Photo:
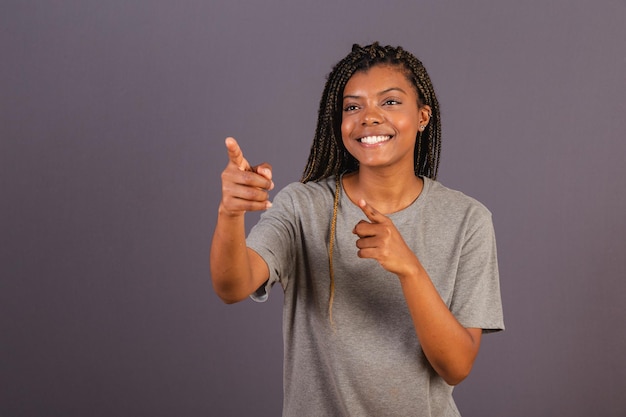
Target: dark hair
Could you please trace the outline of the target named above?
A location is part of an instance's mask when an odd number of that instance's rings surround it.
[[[333,175],[337,176],[343,173],[358,170],[358,161],[345,149],[341,136],[342,106],[344,88],[354,73],[366,70],[377,65],[390,65],[403,69],[408,79],[415,88],[418,96],[418,106],[429,105],[432,112],[429,122],[423,132],[418,132],[414,154],[414,170],[416,175],[436,179],[439,162],[441,137],[440,108],[431,81],[423,64],[413,55],[400,47],[380,46],[377,42],[367,46],[353,45],[351,53],[335,65],[329,75],[320,101],[317,126],[306,167],[300,182],[318,181]]]

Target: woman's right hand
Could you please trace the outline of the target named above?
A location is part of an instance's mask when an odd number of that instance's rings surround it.
[[[222,183],[222,197],[219,212],[229,216],[241,216],[247,211],[264,210],[272,206],[269,200],[269,191],[275,187],[272,178],[272,169],[270,165],[265,163],[252,167],[244,157],[242,151],[234,138],[228,137],[225,142],[229,158],[228,164],[221,175]]]
[[[235,139],[228,137],[225,142],[228,153],[229,161],[221,176],[222,180],[222,198],[219,206],[217,223],[214,231],[210,254],[211,275],[214,288],[219,297],[226,303],[238,302],[246,298],[262,285],[269,278],[269,270],[264,260],[254,251],[246,247],[244,217],[245,211],[262,210],[270,207],[269,192],[273,187],[271,165],[263,164],[253,167],[248,163]]]

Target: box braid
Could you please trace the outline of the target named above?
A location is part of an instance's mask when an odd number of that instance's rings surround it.
[[[429,105],[432,111],[429,123],[423,132],[418,132],[414,154],[414,170],[416,175],[436,179],[438,170],[441,147],[441,129],[439,105],[429,76],[423,64],[413,55],[400,47],[381,46],[377,42],[367,46],[353,45],[351,53],[334,66],[328,77],[319,106],[317,127],[307,163],[300,182],[319,181],[333,175],[337,176],[344,173],[358,170],[358,162],[344,147],[341,137],[341,128],[343,93],[345,86],[354,73],[366,70],[376,65],[389,65],[396,66],[405,71],[406,76],[415,88],[418,96],[418,106]]]
[[[422,63],[414,56],[400,47],[380,46],[377,42],[364,47],[354,44],[351,53],[337,64],[328,76],[319,107],[317,126],[308,161],[300,182],[319,181],[334,175],[336,184],[328,248],[330,281],[328,314],[331,325],[333,325],[332,310],[335,292],[335,281],[333,263],[333,255],[340,188],[340,174],[358,170],[358,161],[345,150],[341,136],[341,129],[343,93],[345,86],[354,73],[366,70],[376,65],[388,65],[395,66],[402,70],[415,88],[418,96],[418,107],[428,105],[431,109],[430,119],[424,131],[418,131],[414,153],[414,174],[436,179],[440,155],[441,130],[439,105],[430,79]]]

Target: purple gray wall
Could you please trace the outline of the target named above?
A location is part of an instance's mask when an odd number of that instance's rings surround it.
[[[1,416],[277,416],[281,407],[281,293],[276,290],[267,304],[223,305],[211,290],[207,253],[220,197],[220,173],[227,162],[222,141],[228,134],[237,137],[251,163],[271,162],[278,188],[298,179],[306,161],[325,75],[355,42],[399,44],[422,58],[432,76],[442,106],[444,136],[440,181],[479,199],[493,211],[498,240],[507,332],[486,336],[472,375],[455,392],[463,416],[626,416],[626,2],[617,0],[583,1],[299,1],[6,1],[0,6],[0,410]]]

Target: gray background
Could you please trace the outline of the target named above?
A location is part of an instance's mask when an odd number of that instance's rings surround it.
[[[472,375],[454,391],[463,416],[626,416],[626,256],[626,1],[286,1],[97,1],[92,0],[2,1],[0,8],[0,416],[277,416],[281,407],[281,291],[264,304],[223,305],[211,290],[208,251],[220,195],[219,174],[227,162],[222,141],[228,134],[237,137],[251,163],[271,162],[278,188],[299,178],[312,139],[318,102],[327,72],[356,42],[400,44],[420,57],[430,71],[442,105],[444,137],[440,181],[479,199],[493,211],[498,240],[507,332],[486,336]]]

